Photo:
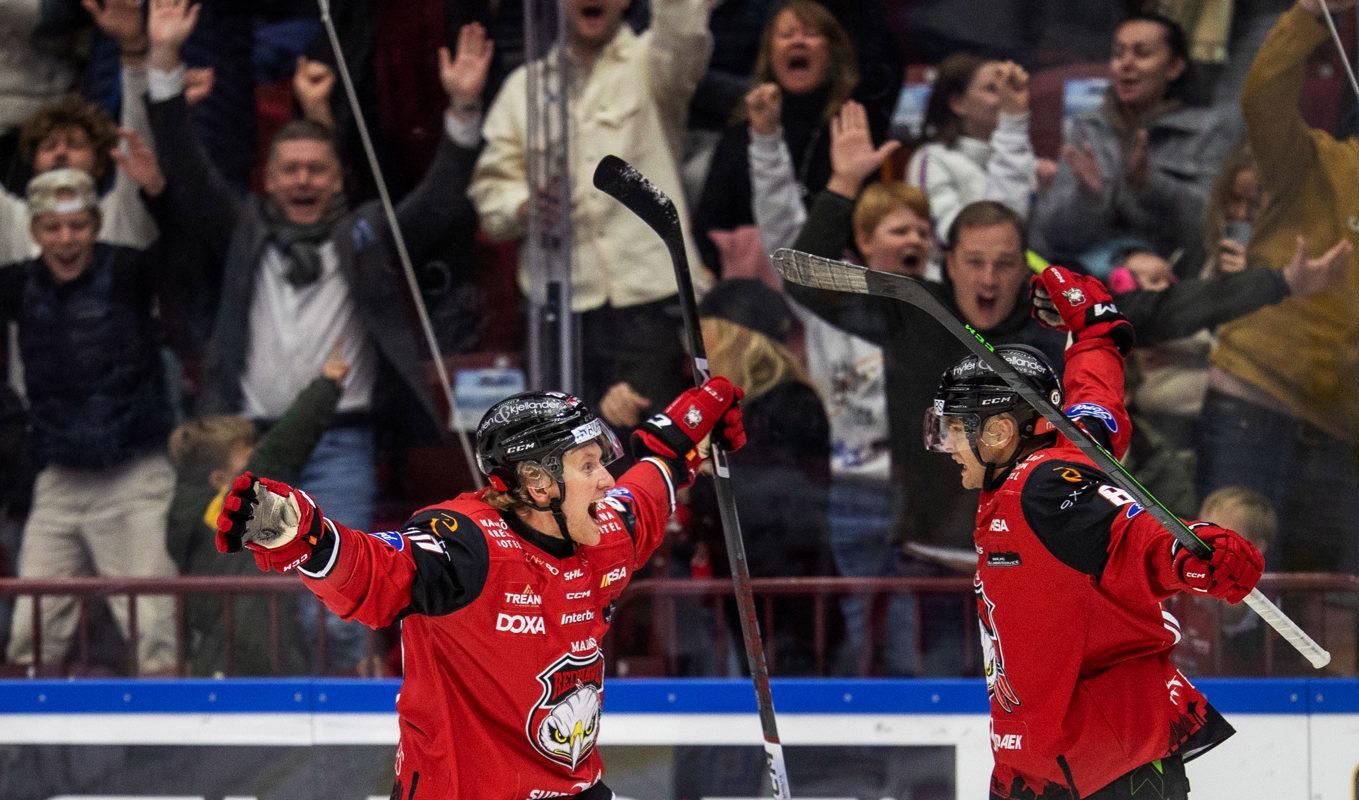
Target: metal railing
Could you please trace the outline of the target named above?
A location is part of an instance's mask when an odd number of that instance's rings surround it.
[[[185,612],[185,597],[210,593],[222,600],[221,626],[226,645],[220,672],[233,675],[233,646],[237,626],[248,623],[236,618],[234,598],[249,596],[267,596],[270,662],[275,673],[279,672],[280,597],[308,591],[300,579],[289,576],[230,577],[185,576],[172,578],[132,578],[0,579],[0,601],[26,595],[36,599],[31,605],[34,654],[42,653],[41,598],[60,596],[77,598],[78,620],[71,654],[64,665],[35,664],[30,670],[9,668],[8,675],[49,675],[90,662],[88,623],[91,605],[97,599],[128,598],[127,674],[138,674],[137,596],[173,596],[177,674],[186,674],[188,633]],[[704,624],[711,633],[713,675],[727,674],[734,627],[722,609],[731,591],[728,579],[652,578],[634,581],[623,595],[612,621],[615,632],[601,643],[611,668],[625,674],[675,675],[679,669],[679,627]],[[810,628],[792,632],[801,643],[810,638],[815,674],[829,674],[835,662],[832,609],[839,598],[858,595],[870,599],[870,610],[893,594],[950,596],[963,600],[958,624],[964,628],[959,674],[975,674],[978,642],[970,576],[932,578],[759,578],[752,580],[772,672],[779,675],[779,640],[784,631],[776,609],[780,600],[808,598],[812,609]],[[1267,574],[1261,579],[1260,589],[1273,597],[1283,597],[1291,614],[1319,641],[1327,643],[1335,610],[1348,615],[1350,630],[1338,632],[1352,637],[1354,616],[1359,613],[1359,575],[1321,573]],[[1264,637],[1263,675],[1271,675],[1291,666],[1277,636]],[[866,630],[864,652],[855,657],[857,675],[874,674],[873,649],[882,639],[880,620]],[[327,664],[325,626],[317,624],[318,635],[309,647],[317,666]],[[1219,624],[1214,630],[1212,671],[1199,674],[1222,674]],[[381,657],[385,649],[376,633],[369,639],[369,656]],[[1354,675],[1353,655],[1341,662],[1343,674]],[[927,625],[950,625],[948,620],[929,619]],[[619,632],[630,642],[620,650]],[[318,621],[329,612],[319,608]],[[1217,603],[1219,618],[1226,605]]]

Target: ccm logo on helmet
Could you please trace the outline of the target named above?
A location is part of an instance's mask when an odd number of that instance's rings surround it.
[[[502,632],[508,632],[514,634],[545,634],[545,625],[542,616],[533,616],[513,614],[499,613],[497,617],[496,630]]]

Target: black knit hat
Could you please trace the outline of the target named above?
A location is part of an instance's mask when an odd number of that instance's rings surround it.
[[[777,342],[784,342],[793,327],[793,318],[784,297],[778,292],[759,280],[746,278],[722,280],[703,298],[698,308],[699,316],[721,318],[759,332]]]

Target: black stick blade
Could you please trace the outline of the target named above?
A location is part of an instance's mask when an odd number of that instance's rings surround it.
[[[616,199],[665,239],[668,231],[679,231],[678,215],[672,200],[629,163],[616,155],[606,155],[598,164],[593,176],[593,183],[595,187]]]

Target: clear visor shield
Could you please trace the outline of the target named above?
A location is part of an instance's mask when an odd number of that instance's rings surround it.
[[[622,445],[611,428],[600,419],[595,419],[572,430],[573,441],[572,449],[594,443],[600,446],[600,465],[606,466],[622,457],[623,453]]]
[[[958,452],[971,446],[971,442],[975,437],[980,428],[980,418],[973,414],[957,415],[946,415],[936,408],[929,408],[925,413],[923,429],[925,448],[930,451],[945,453]]]

